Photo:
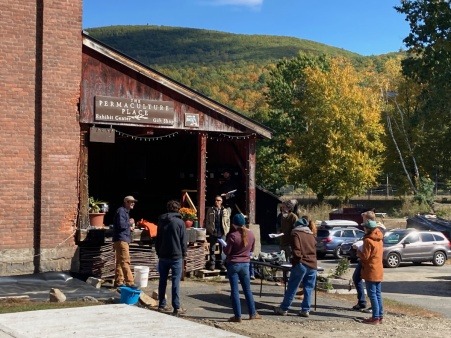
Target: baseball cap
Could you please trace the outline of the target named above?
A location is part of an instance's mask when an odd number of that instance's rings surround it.
[[[124,202],[132,201],[133,202],[138,202],[138,200],[137,200],[132,196],[128,195],[130,196],[126,196],[124,199]]]

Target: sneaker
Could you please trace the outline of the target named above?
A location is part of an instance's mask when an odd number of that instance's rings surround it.
[[[307,318],[309,317],[309,311],[300,311],[299,314],[300,317],[304,317]]]
[[[383,317],[380,317],[379,320],[379,324],[383,324]]]
[[[377,325],[380,324],[380,320],[377,318],[369,317],[371,318],[367,318],[362,321],[362,323],[373,325]]]
[[[249,316],[249,320],[257,320],[262,319],[261,315],[257,313],[256,313],[253,315]]]
[[[183,308],[177,308],[179,309],[174,309],[172,314],[177,317],[181,315],[187,314],[186,313],[187,310]]]
[[[366,313],[372,313],[372,308],[370,307],[362,309],[361,308],[361,312]]]
[[[255,276],[250,276],[251,281],[252,280],[255,280],[256,279]]]
[[[233,316],[234,317],[230,317],[228,320],[228,322],[235,322],[239,323],[241,322],[241,318],[240,318]]]
[[[287,310],[284,310],[279,307],[274,307],[273,310],[276,315],[278,315],[287,316],[288,312]]]
[[[165,305],[165,306],[158,307],[158,310],[159,312],[168,313],[172,311],[172,309],[169,305]]]
[[[366,303],[365,305],[359,304],[357,304],[353,306],[352,309],[358,311],[360,311],[366,308]]]

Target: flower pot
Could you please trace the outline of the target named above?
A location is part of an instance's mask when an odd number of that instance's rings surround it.
[[[185,224],[186,228],[191,228],[193,225],[193,221],[191,220],[185,220]]]
[[[105,213],[89,213],[90,225],[93,227],[99,228],[103,228],[104,226],[104,219]]]

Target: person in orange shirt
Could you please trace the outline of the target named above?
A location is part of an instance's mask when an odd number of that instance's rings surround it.
[[[383,263],[382,259],[383,255],[383,233],[377,226],[377,222],[373,220],[366,220],[364,224],[365,234],[363,238],[363,245],[361,251],[357,250],[357,255],[360,259],[361,263],[361,276],[365,281],[368,298],[370,299],[372,311],[372,317],[363,320],[363,323],[376,325],[382,323],[383,319],[383,305],[381,293],[381,286],[383,278]]]

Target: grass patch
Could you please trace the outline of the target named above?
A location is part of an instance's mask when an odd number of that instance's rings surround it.
[[[104,302],[76,301],[67,301],[59,303],[55,302],[42,301],[32,301],[25,299],[15,299],[9,298],[0,300],[0,314],[9,313],[43,310],[54,309],[66,308],[81,307],[101,305],[105,304]]]

